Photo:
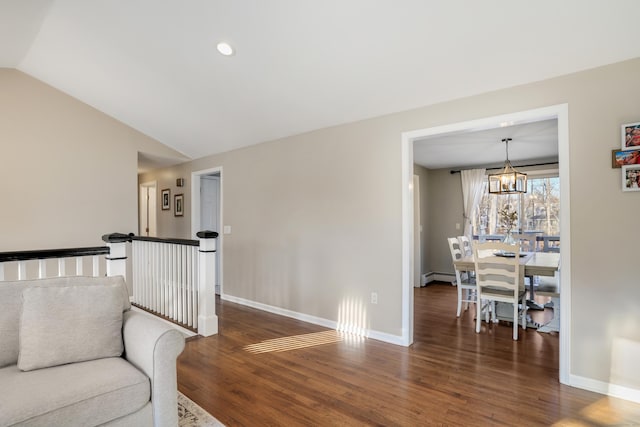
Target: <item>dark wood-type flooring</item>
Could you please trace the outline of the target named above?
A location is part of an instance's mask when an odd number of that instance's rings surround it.
[[[549,425],[564,426],[640,425],[640,405],[561,385],[558,380],[558,335],[539,333],[532,329],[519,330],[519,340],[514,343],[510,324],[484,325],[481,334],[475,334],[472,308],[459,318],[455,317],[456,289],[448,284],[433,284],[415,291],[415,343],[408,348],[333,332],[318,326],[224,301],[218,301],[219,335],[207,338],[197,337],[188,339],[185,350],[178,360],[178,389],[228,426],[339,426],[362,425],[397,426],[481,426],[490,425],[523,426]],[[537,321],[549,316],[549,311],[534,313]]]

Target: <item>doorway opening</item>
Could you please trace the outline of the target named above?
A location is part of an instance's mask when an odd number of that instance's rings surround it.
[[[431,136],[498,128],[506,124],[521,124],[556,118],[558,126],[558,155],[561,209],[560,216],[561,227],[560,231],[562,268],[559,273],[562,286],[559,353],[559,378],[561,383],[569,385],[569,377],[571,314],[570,302],[571,298],[570,227],[569,143],[568,136],[568,104],[562,104],[553,106],[447,125],[410,131],[402,133],[402,210],[403,214],[402,239],[402,302],[403,306],[402,327],[403,332],[402,343],[407,346],[413,343],[414,326],[413,322],[414,312],[413,284],[414,218],[413,161],[413,145],[416,140]]]
[[[222,194],[223,184],[222,167],[218,167],[199,171],[192,172],[191,180],[192,184],[191,188],[192,192],[191,197],[192,203],[191,210],[192,214],[191,221],[191,234],[193,239],[197,239],[196,233],[205,230],[214,231],[218,233],[218,237],[216,243],[216,278],[215,293],[222,296],[223,290],[223,236],[222,203],[223,199]]]
[[[155,181],[144,183],[139,186],[139,235],[142,236],[157,237],[156,205],[157,199],[157,182]]]

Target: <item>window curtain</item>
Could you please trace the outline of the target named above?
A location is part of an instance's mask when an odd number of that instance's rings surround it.
[[[461,178],[463,194],[464,224],[464,234],[473,242],[472,232],[473,216],[481,199],[484,181],[486,180],[486,169],[481,169],[461,170]]]

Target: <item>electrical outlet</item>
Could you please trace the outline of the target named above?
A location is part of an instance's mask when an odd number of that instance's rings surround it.
[[[459,223],[457,223],[455,224],[456,230],[460,230],[461,228],[461,224]]]
[[[378,302],[378,296],[376,292],[372,292],[371,295],[371,303],[373,304],[377,304]]]

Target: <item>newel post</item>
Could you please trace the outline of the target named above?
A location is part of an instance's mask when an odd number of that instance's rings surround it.
[[[216,239],[219,233],[212,231],[201,231],[196,234],[199,239],[199,281],[198,334],[204,336],[210,336],[218,333],[218,319],[215,310],[216,260]]]
[[[116,276],[121,275],[126,279],[126,262],[127,258],[126,251],[126,246],[130,239],[129,235],[118,233],[110,233],[112,234],[103,235],[102,239],[110,249],[110,253],[106,257],[106,272],[107,276]]]

